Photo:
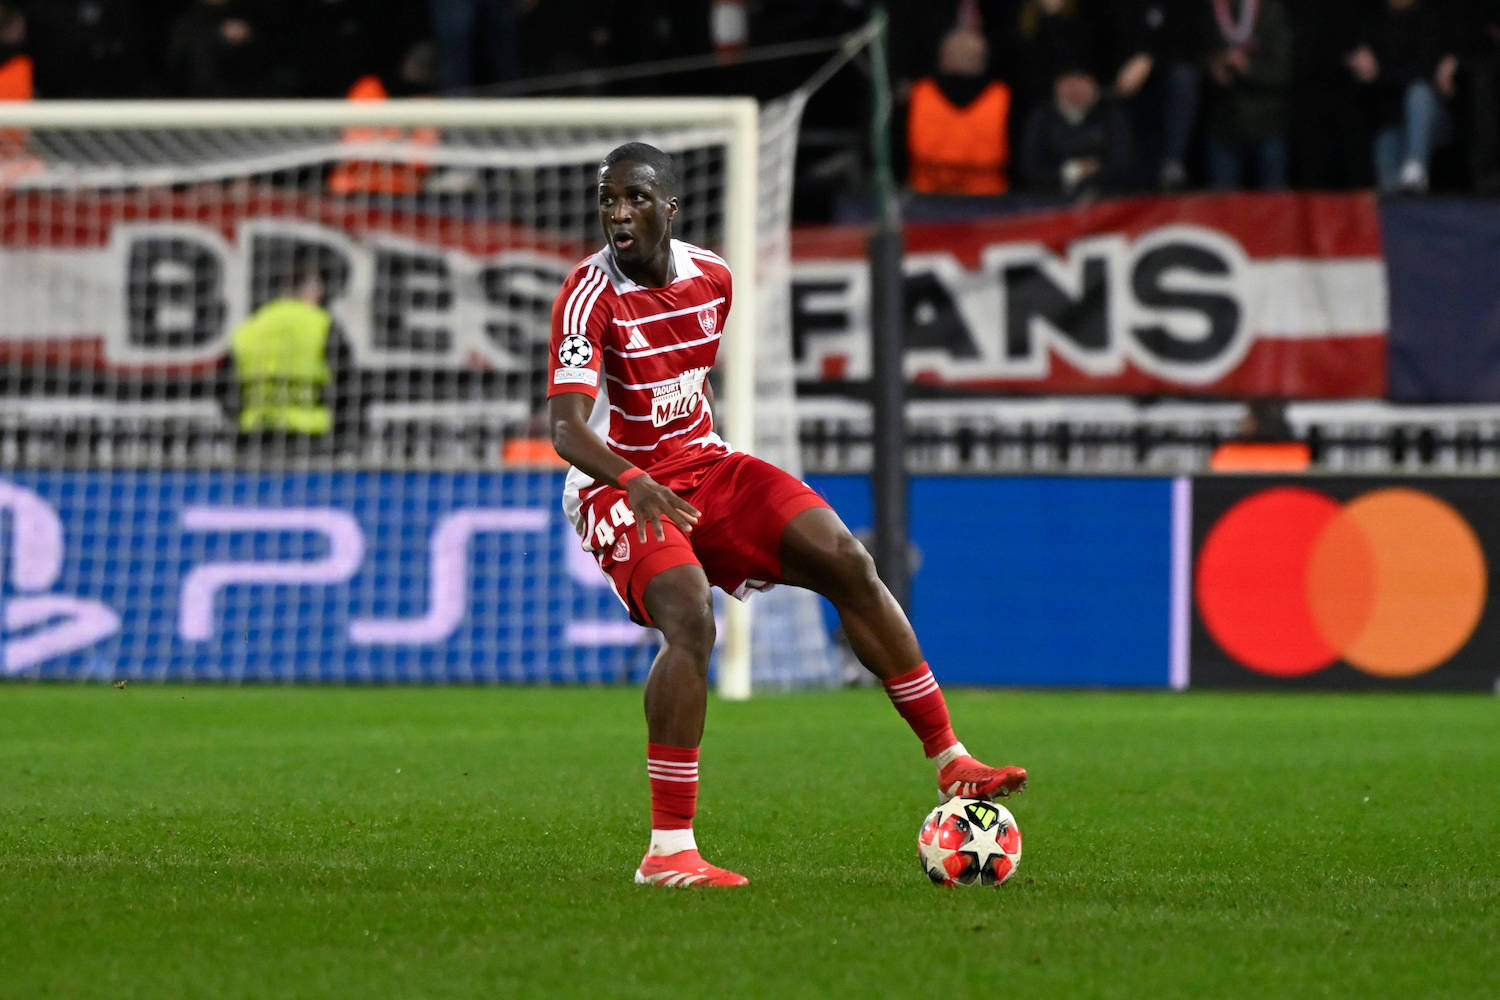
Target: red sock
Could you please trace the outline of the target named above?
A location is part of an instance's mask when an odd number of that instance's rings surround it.
[[[924,752],[928,757],[934,757],[958,742],[952,729],[946,704],[940,688],[927,663],[923,662],[916,669],[881,682],[894,706],[922,741]]]
[[[651,794],[652,829],[657,830],[690,829],[696,809],[699,749],[648,743],[648,772]]]

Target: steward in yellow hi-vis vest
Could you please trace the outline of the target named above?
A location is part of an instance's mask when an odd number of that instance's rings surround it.
[[[330,377],[327,353],[331,316],[320,306],[324,290],[322,278],[314,267],[298,273],[293,294],[269,302],[248,318],[232,335],[231,353],[240,402],[238,422],[241,432],[267,431],[306,435],[328,435],[332,426],[332,413],[323,396]]]

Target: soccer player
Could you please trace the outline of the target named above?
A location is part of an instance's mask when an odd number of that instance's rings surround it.
[[[649,849],[635,874],[635,882],[675,887],[744,885],[745,877],[703,861],[693,835],[699,754],[706,713],[707,674],[716,632],[710,590],[713,584],[738,597],[779,582],[811,589],[833,603],[856,656],[877,677],[935,765],[940,796],[1003,797],[1024,787],[1027,773],[1019,767],[991,768],[972,758],[953,733],[944,699],[903,611],[874,571],[873,560],[824,500],[800,480],[750,455],[735,451],[715,433],[710,373],[733,296],[731,272],[721,257],[671,237],[671,222],[679,210],[671,158],[650,144],[626,143],[605,156],[598,173],[598,212],[606,245],[571,271],[554,303],[549,361],[549,421],[555,450],[569,465],[562,505],[634,621],[660,629],[664,641],[644,685],[652,827]]]

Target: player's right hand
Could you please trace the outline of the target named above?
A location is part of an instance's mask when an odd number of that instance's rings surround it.
[[[633,478],[626,486],[627,501],[636,518],[638,539],[643,543],[647,540],[648,523],[657,540],[665,540],[665,535],[661,520],[665,517],[670,520],[686,534],[690,534],[701,516],[697,509],[670,489],[657,482],[647,473]]]

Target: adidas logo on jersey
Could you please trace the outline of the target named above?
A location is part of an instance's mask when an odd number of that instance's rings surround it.
[[[650,346],[639,329],[634,331],[626,344],[626,350],[635,350],[646,349]]]

